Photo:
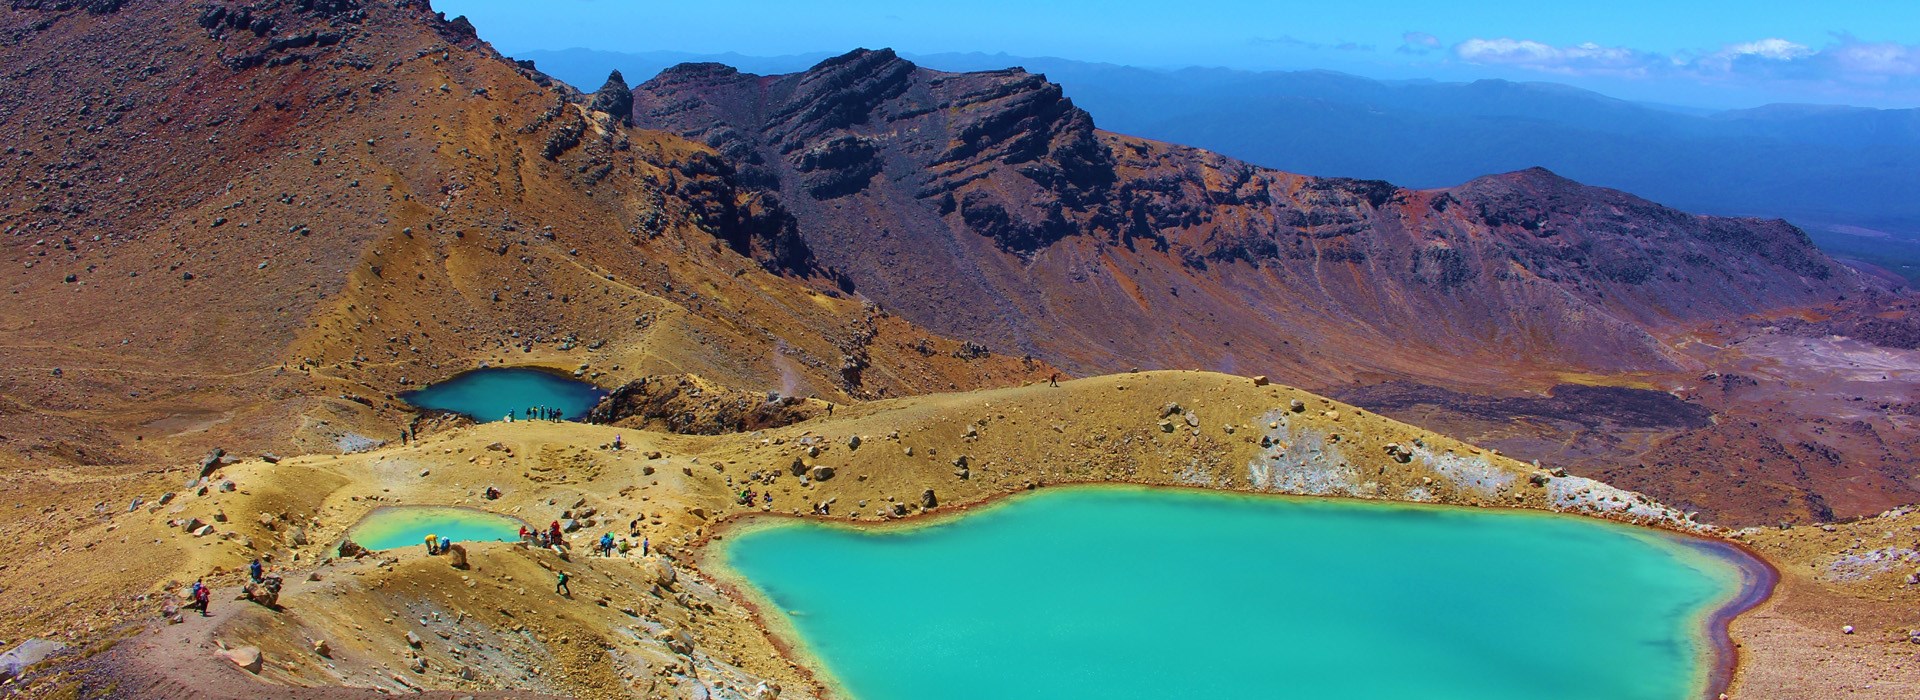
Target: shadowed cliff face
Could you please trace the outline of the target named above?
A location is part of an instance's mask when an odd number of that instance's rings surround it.
[[[844,273],[861,293],[921,324],[1085,372],[1142,367],[1195,367],[1277,375],[1314,387],[1376,373],[1490,383],[1517,371],[1673,370],[1676,361],[1655,335],[1677,325],[1830,301],[1873,283],[1817,253],[1802,232],[1782,222],[1698,217],[1609,190],[1583,186],[1538,169],[1485,178],[1448,190],[1411,192],[1382,182],[1306,177],[1258,168],[1202,151],[1102,132],[1050,82],[1018,69],[957,75],[921,69],[887,51],[861,50],[795,75],[760,77],[712,64],[678,66],[635,90],[635,121],[703,140],[740,165],[741,182],[778,191],[822,264]]]

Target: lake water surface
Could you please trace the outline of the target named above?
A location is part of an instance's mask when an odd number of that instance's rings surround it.
[[[349,538],[363,547],[376,551],[423,545],[425,536],[432,534],[458,542],[493,541],[517,541],[522,522],[510,517],[469,508],[442,506],[395,506],[376,509],[349,530]]]
[[[750,522],[716,545],[743,590],[759,598],[770,623],[791,637],[842,692],[856,700],[907,698],[1342,698],[1675,700],[1704,694],[1719,660],[1708,620],[1772,580],[1763,564],[1729,547],[1587,518],[1518,512],[1120,487],[1067,487],[1040,491],[936,523],[865,530],[796,519]]]
[[[526,368],[485,368],[464,373],[416,391],[404,393],[400,397],[414,407],[459,413],[481,422],[501,421],[511,412],[518,419],[526,419],[525,409],[541,407],[562,410],[566,419],[581,420],[608,392],[592,384],[568,378],[548,371]]]

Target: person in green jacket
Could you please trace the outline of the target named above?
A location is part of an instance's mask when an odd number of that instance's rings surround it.
[[[556,587],[556,594],[563,594],[568,597],[571,597],[571,591],[569,585],[569,576],[565,571],[557,572]]]

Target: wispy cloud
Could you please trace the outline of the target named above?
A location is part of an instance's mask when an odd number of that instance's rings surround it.
[[[1425,55],[1440,50],[1442,43],[1438,37],[1430,33],[1414,31],[1410,31],[1402,34],[1402,44],[1396,49],[1396,53],[1416,55]]]
[[[1558,45],[1515,38],[1473,38],[1454,44],[1451,54],[1460,61],[1478,65],[1501,66],[1565,75],[1627,77],[1685,77],[1709,81],[1804,81],[1873,84],[1904,82],[1920,88],[1920,46],[1888,42],[1866,42],[1842,33],[1826,45],[1818,48],[1780,38],[1767,38],[1732,44],[1708,51],[1667,54],[1593,43]]]
[[[1255,37],[1250,40],[1251,44],[1258,46],[1275,46],[1311,50],[1324,50],[1369,52],[1377,50],[1374,45],[1345,41],[1330,44],[1309,41],[1286,35],[1281,35],[1274,37]]]
[[[1668,61],[1657,54],[1621,47],[1609,47],[1590,42],[1567,46],[1555,46],[1536,41],[1505,38],[1485,39],[1473,38],[1453,46],[1454,55],[1467,63],[1518,67],[1547,72],[1572,75],[1646,75]]]

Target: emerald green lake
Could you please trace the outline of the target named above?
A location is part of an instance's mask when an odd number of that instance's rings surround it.
[[[426,535],[431,534],[457,542],[492,541],[517,541],[522,522],[510,517],[468,508],[441,506],[397,506],[377,509],[351,528],[348,537],[363,547],[376,551],[423,545]]]
[[[532,419],[527,409],[558,409],[566,419],[577,420],[585,418],[589,412],[608,392],[594,385],[542,370],[526,368],[485,368],[464,373],[418,390],[401,394],[401,398],[415,407],[459,413],[480,422],[503,421],[510,413],[517,420]]]
[[[1042,490],[934,524],[865,529],[800,520],[752,522],[718,544],[731,572],[842,693],[856,700],[995,698],[1340,698],[1676,700],[1706,693],[1719,660],[1714,642],[1728,612],[1753,605],[1772,585],[1765,565],[1730,547],[1573,516],[1121,487],[1071,487]]]

